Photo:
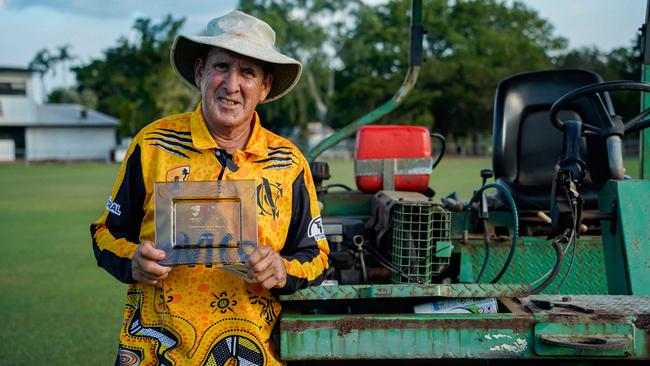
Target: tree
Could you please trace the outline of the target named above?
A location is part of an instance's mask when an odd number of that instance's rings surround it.
[[[384,118],[382,122],[430,125],[443,134],[465,135],[474,129],[486,131],[490,128],[495,87],[501,79],[513,73],[553,67],[549,52],[563,49],[566,45],[565,39],[553,35],[553,28],[534,11],[517,1],[511,5],[493,0],[458,1],[432,0],[424,3],[423,22],[428,32],[425,39],[426,61],[422,67],[419,80],[415,88],[397,111]],[[408,66],[408,20],[409,0],[393,0],[383,5],[374,7],[364,5],[352,14],[356,20],[357,27],[345,34],[338,48],[339,55],[344,65],[336,74],[336,84],[345,87],[336,94],[337,114],[331,122],[338,127],[358,117],[389,98],[397,89]]]
[[[619,47],[608,52],[601,51],[595,47],[584,47],[571,50],[556,57],[555,63],[558,68],[577,68],[592,71],[602,76],[605,81],[622,80],[627,80],[640,81],[641,73],[641,69],[639,39],[636,40],[630,48]],[[609,93],[615,108],[615,112],[623,116],[632,116],[638,113],[640,109],[640,99],[637,92],[625,91]]]
[[[89,108],[93,109],[97,108],[97,104],[98,100],[96,94],[91,90],[87,89],[83,89],[80,93],[76,88],[56,88],[50,92],[47,99],[47,103],[70,103],[79,104]]]
[[[118,39],[117,45],[104,51],[104,58],[95,60],[87,64],[73,68],[78,80],[77,90],[92,89],[97,95],[97,109],[110,115],[117,116],[120,120],[119,133],[124,136],[134,135],[144,126],[166,114],[177,113],[187,110],[191,103],[194,92],[175,75],[169,63],[169,55],[172,43],[185,19],[174,19],[170,14],[159,23],[153,23],[149,18],[138,18],[135,22],[133,28],[136,32],[136,40],[132,42],[125,38]]]
[[[33,70],[38,72],[40,77],[41,82],[42,94],[44,100],[47,94],[45,80],[45,76],[50,70],[53,58],[45,47],[44,49],[39,50],[29,64],[29,69]]]
[[[54,58],[55,62],[59,64],[61,68],[61,73],[63,80],[64,86],[67,86],[67,83],[65,70],[69,68],[69,63],[74,60],[78,57],[70,53],[71,45],[66,43],[65,45],[57,47],[58,54]]]
[[[333,43],[337,35],[336,29],[342,26],[342,22],[333,19],[358,5],[358,0],[351,1],[339,0],[241,0],[239,6],[241,10],[257,17],[272,25],[276,33],[276,47],[290,56],[299,60],[303,65],[303,76],[293,92],[274,103],[261,105],[258,109],[266,126],[274,130],[286,129],[295,126],[304,128],[309,121],[326,122],[331,109],[331,100],[334,92],[333,81]]]

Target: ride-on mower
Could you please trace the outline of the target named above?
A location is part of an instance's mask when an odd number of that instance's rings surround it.
[[[331,248],[331,269],[324,284],[281,297],[283,308],[278,331],[281,358],[286,361],[357,363],[361,360],[414,362],[437,359],[472,361],[525,359],[532,364],[558,359],[573,363],[650,360],[650,155],[650,83],[622,81],[605,82],[598,74],[583,70],[534,71],[508,77],[498,85],[494,104],[492,169],[479,172],[484,181],[469,201],[435,197],[429,186],[429,176],[444,153],[444,139],[422,127],[367,125],[395,108],[414,86],[422,60],[422,1],[412,1],[410,67],[402,87],[391,100],[319,144],[308,153],[321,205],[324,229]],[[356,131],[355,160],[356,189],[327,181],[330,177],[327,163],[315,160],[322,152]],[[641,180],[628,178],[623,167],[622,137],[641,131]],[[643,98],[641,113],[625,121],[617,114],[608,94],[624,90],[638,91]],[[650,80],[650,5],[642,31],[643,80]],[[433,157],[432,139],[443,146]]]

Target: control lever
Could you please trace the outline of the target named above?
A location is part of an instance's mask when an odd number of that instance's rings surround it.
[[[580,121],[572,120],[564,122],[564,133],[563,148],[560,160],[556,167],[556,170],[552,184],[551,195],[551,214],[552,224],[548,239],[558,236],[567,229],[573,229],[574,225],[574,214],[576,222],[575,225],[580,227],[581,221],[582,207],[583,201],[578,190],[582,184],[585,173],[585,164],[580,155],[580,142],[582,131],[582,125]]]
[[[488,207],[487,198],[484,191],[481,194],[480,208],[479,213],[479,218],[486,220],[488,217]],[[482,187],[487,183],[487,179],[491,178],[494,174],[492,170],[488,169],[481,169],[480,173],[482,180]]]

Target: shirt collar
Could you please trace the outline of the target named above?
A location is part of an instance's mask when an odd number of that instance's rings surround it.
[[[218,148],[217,144],[212,137],[209,131],[202,115],[202,105],[200,102],[197,107],[190,117],[190,126],[191,132],[192,142],[195,147],[199,149],[207,149]]]
[[[217,144],[210,133],[202,114],[201,103],[199,103],[197,107],[190,117],[190,126],[193,146],[199,149],[211,149],[218,148]],[[248,140],[244,149],[244,153],[252,154],[264,157],[268,156],[268,150],[266,140],[266,135],[264,132],[257,112],[255,112],[253,118],[253,125],[252,132]]]
[[[264,157],[268,156],[268,150],[266,138],[266,135],[263,130],[258,113],[255,111],[253,119],[253,126],[251,135],[243,152]]]

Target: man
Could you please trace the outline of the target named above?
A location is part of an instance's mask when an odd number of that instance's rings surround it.
[[[98,264],[121,281],[129,284],[121,333],[118,363],[132,365],[221,365],[234,361],[254,365],[279,364],[277,351],[268,338],[281,309],[276,294],[290,292],[322,281],[328,265],[327,257],[329,250],[324,235],[311,174],[303,156],[291,142],[264,129],[255,110],[258,104],[276,100],[290,91],[298,82],[302,67],[299,62],[274,50],[275,34],[268,24],[241,12],[236,11],[208,23],[207,36],[177,36],[171,52],[171,62],[177,74],[190,85],[201,90],[202,101],[194,112],[165,117],[151,124],[138,133],[130,147],[103,215],[91,228],[94,250]],[[157,264],[166,254],[155,247],[153,192],[153,182],[234,180],[255,178],[258,194],[258,246],[245,264],[252,283],[208,265],[166,267]]]

